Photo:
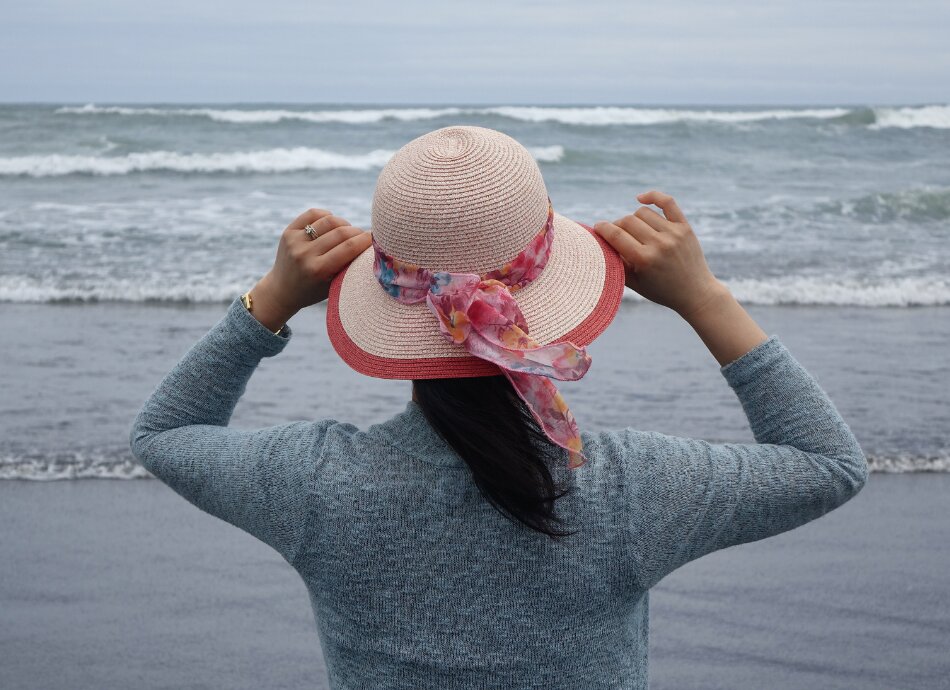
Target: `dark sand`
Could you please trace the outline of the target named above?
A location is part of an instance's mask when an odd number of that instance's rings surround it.
[[[80,480],[59,482],[0,481],[0,688],[85,689],[118,688],[326,688],[326,675],[304,583],[276,553],[244,532],[199,511],[157,481]],[[652,688],[888,689],[950,688],[950,474],[873,475],[862,493],[842,508],[797,530],[770,539],[717,552],[675,571],[651,591],[651,684]]]

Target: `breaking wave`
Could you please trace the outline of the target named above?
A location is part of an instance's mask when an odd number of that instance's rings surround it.
[[[874,108],[875,121],[869,126],[873,129],[896,128],[906,129],[923,128],[950,129],[950,105],[931,105],[918,107],[882,108]]]
[[[842,123],[868,127],[872,129],[925,127],[941,129],[950,128],[950,105],[936,105],[893,107],[845,107],[734,109],[663,108],[626,106],[576,106],[402,107],[301,110],[284,108],[273,109],[193,107],[147,107],[86,105],[59,107],[55,113],[75,115],[108,115],[150,117],[196,117],[229,124],[273,124],[288,121],[312,123],[373,124],[388,120],[409,122],[461,116],[498,117],[525,122],[552,122],[575,126],[660,125],[684,122],[734,124],[769,121],[798,120],[838,121]]]
[[[830,276],[790,277],[763,279],[743,278],[723,280],[738,300],[746,304],[765,305],[810,305],[884,307],[937,306],[950,305],[950,279],[935,277],[896,278],[885,282],[871,283],[854,280],[843,280]],[[641,301],[645,299],[629,289],[624,295],[624,300]]]
[[[318,123],[371,124],[386,120],[417,121],[464,115],[493,116],[528,122],[552,121],[572,125],[650,125],[683,122],[741,123],[766,120],[839,118],[848,115],[851,109],[839,108],[735,110],[648,108],[624,106],[553,107],[547,106],[504,106],[469,108],[456,107],[434,108],[377,108],[334,110],[174,108],[103,106],[88,104],[80,107],[62,107],[55,112],[63,114],[147,116],[158,117],[201,117],[232,124],[271,124],[283,121],[298,121]]]
[[[380,149],[360,154],[343,154],[316,148],[296,147],[292,148],[277,148],[255,151],[223,153],[183,153],[162,150],[134,153],[121,156],[54,155],[35,155],[0,158],[0,176],[48,177],[80,174],[93,175],[121,175],[152,172],[200,173],[258,173],[262,174],[283,173],[313,170],[353,170],[362,171],[382,168],[396,151]],[[559,145],[528,148],[539,162],[557,162],[564,157],[564,148]]]
[[[81,452],[56,455],[14,455],[0,456],[0,480],[18,480],[47,481],[85,479],[151,479],[155,477],[128,453],[116,450],[107,452]],[[950,455],[945,454],[926,456],[904,455],[879,455],[869,454],[867,459],[872,472],[883,473],[899,473],[950,472]]]

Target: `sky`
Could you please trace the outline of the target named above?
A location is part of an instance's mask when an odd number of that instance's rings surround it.
[[[864,1],[820,0],[688,0],[661,2],[586,0],[474,0],[463,3],[446,0],[413,0],[322,2],[295,0],[147,0],[0,0],[0,101],[93,103],[250,102],[453,104],[884,105],[950,103],[950,2],[943,0]]]

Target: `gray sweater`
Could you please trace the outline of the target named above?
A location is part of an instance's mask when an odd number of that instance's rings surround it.
[[[233,410],[261,358],[280,354],[293,334],[274,335],[234,300],[226,314],[165,377],[136,417],[130,438],[133,453],[151,473],[197,507],[244,530],[271,546],[298,572],[307,586],[332,689],[648,688],[648,590],[674,569],[712,551],[782,533],[821,516],[856,495],[869,477],[863,450],[823,390],[775,336],[720,370],[742,403],[757,444],[713,443],[629,428],[581,434],[588,463],[574,472],[563,463],[551,468],[557,480],[569,482],[572,492],[555,506],[581,533],[558,543],[501,515],[478,494],[466,465],[427,423],[418,405],[412,401],[390,420],[364,429],[328,418],[248,431],[227,427]]]

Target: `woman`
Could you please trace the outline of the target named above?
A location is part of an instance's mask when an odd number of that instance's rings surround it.
[[[332,688],[566,688],[647,687],[648,590],[669,572],[714,550],[779,534],[819,517],[855,496],[869,473],[861,448],[825,393],[779,340],[765,334],[709,269],[688,221],[673,199],[659,192],[641,193],[636,213],[588,228],[555,213],[537,165],[521,144],[493,129],[456,126],[430,132],[401,147],[380,174],[373,201],[372,236],[325,210],[311,209],[292,222],[281,236],[274,267],[187,353],[145,404],[131,431],[131,449],[149,471],[200,508],[232,523],[271,545],[298,571],[308,588]],[[758,444],[716,444],[630,428],[583,434],[551,379],[576,381],[592,363],[585,347],[607,327],[617,310],[624,285],[678,313],[698,332],[740,400]],[[329,418],[248,431],[227,428],[231,413],[260,359],[281,353],[292,335],[287,323],[300,309],[326,299],[330,341],[349,366],[371,376],[413,380],[413,395],[403,412],[366,430]],[[333,391],[316,391],[328,412]]]

